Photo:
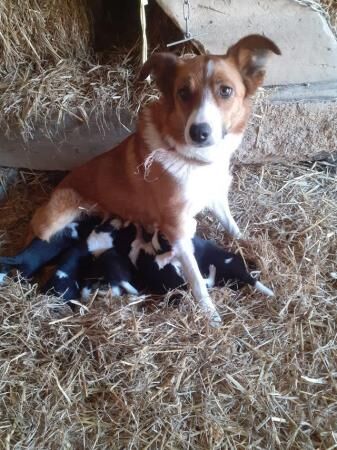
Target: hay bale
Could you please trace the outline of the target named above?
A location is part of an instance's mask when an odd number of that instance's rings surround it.
[[[0,7],[0,55],[1,71],[16,73],[17,67],[23,65],[28,66],[33,65],[32,70],[43,70],[50,65],[57,65],[60,60],[70,58],[85,58],[90,51],[91,28],[86,0],[27,0],[23,2],[19,0],[2,0]]]
[[[3,0],[0,6],[0,126],[8,134],[15,134],[19,131],[26,140],[33,137],[36,127],[42,127],[48,133],[51,118],[60,126],[67,115],[75,116],[81,121],[86,121],[91,111],[96,110],[98,116],[104,116],[104,111],[112,107],[122,106],[129,101],[128,86],[130,79],[130,57],[124,50],[112,51],[103,65],[99,63],[97,57],[93,54],[91,13],[86,0],[27,0],[23,2],[16,0]]]

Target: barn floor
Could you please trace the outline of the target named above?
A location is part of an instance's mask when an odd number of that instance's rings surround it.
[[[275,298],[267,298],[246,288],[236,294],[227,288],[214,290],[213,294],[224,321],[222,328],[215,330],[209,327],[194,305],[190,295],[186,294],[178,307],[171,306],[168,300],[112,298],[109,293],[100,293],[76,313],[53,298],[37,294],[36,286],[23,281],[11,282],[0,290],[0,448],[9,449],[277,449],[337,449],[337,307],[337,235],[337,195],[336,168],[324,162],[305,165],[246,166],[236,169],[231,201],[234,214],[245,233],[245,240],[232,243],[207,214],[200,219],[200,231],[256,260],[264,282],[275,289]],[[1,206],[0,222],[1,254],[13,253],[22,243],[30,214],[49,192],[51,183],[46,174],[19,173],[12,176],[4,169],[0,175],[0,181],[9,196]]]

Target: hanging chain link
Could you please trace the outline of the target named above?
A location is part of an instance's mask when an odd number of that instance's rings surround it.
[[[185,38],[189,38],[191,37],[190,28],[189,30],[190,12],[190,1],[188,0],[183,0],[183,15],[185,22]]]
[[[172,42],[167,44],[167,47],[169,47],[177,45],[182,44],[192,39],[192,35],[190,31],[190,0],[183,0],[183,16],[185,23],[185,28],[184,39],[182,39],[178,41]]]

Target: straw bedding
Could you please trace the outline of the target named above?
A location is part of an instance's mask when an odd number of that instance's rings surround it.
[[[236,168],[231,201],[234,213],[247,239],[233,244],[208,214],[200,216],[200,232],[256,260],[264,281],[275,289],[276,298],[269,299],[246,288],[236,293],[226,288],[213,290],[213,295],[223,317],[223,327],[218,330],[211,329],[195,307],[191,297],[187,292],[177,308],[168,299],[130,298],[112,298],[109,293],[99,292],[89,304],[81,307],[74,313],[55,298],[39,295],[35,286],[22,281],[10,283],[0,290],[0,372],[0,441],[3,449],[123,448],[222,449],[331,449],[337,446],[336,295],[337,290],[336,259],[337,243],[336,168],[327,164]],[[45,175],[23,173],[8,189],[8,201],[2,207],[0,219],[1,253],[13,252],[23,239],[28,217],[49,191],[50,184]],[[8,177],[4,172],[1,181],[4,186]]]
[[[169,298],[112,298],[109,293],[98,292],[88,305],[78,306],[75,313],[55,298],[38,294],[36,286],[20,280],[0,288],[0,448],[9,449],[140,449],[278,449],[332,449],[337,447],[337,346],[336,341],[337,243],[336,168],[326,163],[236,168],[231,199],[233,212],[245,234],[245,240],[233,243],[208,214],[201,215],[199,222],[199,232],[256,260],[264,282],[274,288],[277,297],[268,299],[246,288],[236,293],[226,288],[213,290],[212,294],[221,312],[225,324],[218,330],[210,329],[196,307],[190,294],[185,292],[179,306],[172,305]],[[3,0],[0,5],[1,75],[0,96],[1,126],[18,127],[26,138],[33,134],[36,121],[55,114],[62,123],[64,110],[84,116],[93,103],[105,109],[107,102],[127,100],[120,88],[129,78],[128,58],[119,65],[115,63],[102,67],[86,56],[91,34],[85,17],[75,5],[85,5],[81,0],[63,1],[64,18],[69,17],[74,26],[71,31],[61,18],[46,14],[43,1],[29,0],[20,3],[22,14],[13,21],[14,0]],[[0,207],[0,254],[12,254],[22,245],[30,215],[49,193],[52,183],[49,175],[21,171],[16,178],[9,170],[0,170],[0,184],[9,197]],[[47,53],[40,52],[41,36],[28,35],[21,31],[34,29],[48,17],[51,34],[44,36]],[[65,34],[69,43],[61,52],[57,44]],[[325,0],[333,13],[336,4],[330,0]],[[61,0],[55,0],[48,4],[56,7]]]

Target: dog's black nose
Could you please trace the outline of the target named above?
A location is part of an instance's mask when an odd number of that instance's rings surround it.
[[[210,136],[212,131],[210,125],[207,123],[202,123],[198,124],[193,124],[191,125],[189,133],[191,138],[194,143],[201,144],[206,143]]]

